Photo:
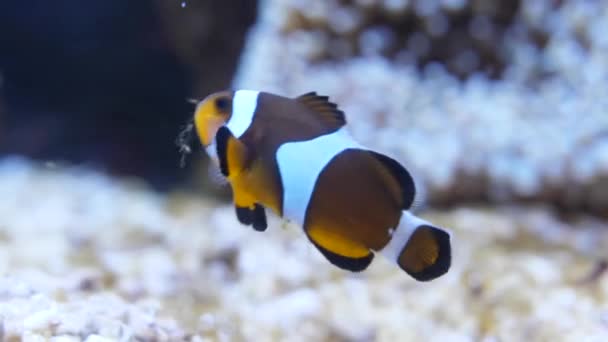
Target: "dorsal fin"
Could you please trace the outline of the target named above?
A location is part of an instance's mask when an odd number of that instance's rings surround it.
[[[330,102],[328,96],[321,96],[314,92],[310,92],[299,96],[295,99],[318,115],[319,119],[331,127],[340,128],[346,124],[345,116],[343,111],[339,109],[335,103]]]

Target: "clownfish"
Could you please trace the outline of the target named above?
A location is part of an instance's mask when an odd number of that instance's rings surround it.
[[[251,226],[259,232],[267,229],[266,207],[279,216],[300,225],[310,241],[330,263],[342,269],[354,272],[364,271],[370,264],[376,253],[380,253],[418,281],[428,281],[445,274],[451,266],[451,252],[450,233],[410,213],[416,192],[414,180],[408,171],[398,162],[392,158],[361,146],[347,132],[344,112],[326,96],[320,96],[312,92],[293,98],[251,90],[238,90],[213,93],[197,103],[193,118],[195,130],[202,145],[230,184],[237,218],[242,224]]]

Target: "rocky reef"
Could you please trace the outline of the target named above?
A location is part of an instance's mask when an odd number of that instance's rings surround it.
[[[385,1],[290,1],[268,0],[262,2],[258,22],[251,33],[236,82],[236,87],[262,89],[292,95],[314,90],[331,96],[345,110],[353,134],[367,145],[390,153],[416,170],[427,186],[429,203],[446,204],[467,201],[509,202],[514,201],[551,202],[562,210],[584,210],[608,217],[608,98],[604,96],[608,74],[608,44],[604,34],[608,20],[608,5],[598,1]]]

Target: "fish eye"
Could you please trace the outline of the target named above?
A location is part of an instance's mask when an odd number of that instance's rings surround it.
[[[220,111],[225,112],[229,109],[229,99],[225,97],[220,97],[215,100],[215,104],[216,108]]]

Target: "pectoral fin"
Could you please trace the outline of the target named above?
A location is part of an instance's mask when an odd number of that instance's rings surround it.
[[[244,225],[252,225],[253,223],[253,210],[247,207],[243,207],[237,206],[235,204],[235,209],[237,218],[240,223]]]
[[[365,270],[373,260],[374,254],[366,247],[356,242],[350,240],[321,227],[314,226],[306,229],[307,235],[313,244],[326,258],[329,262],[340,268],[354,272],[359,272]]]
[[[248,154],[248,149],[242,142],[237,139],[227,127],[223,126],[217,131],[216,138],[217,154],[222,174],[229,179],[234,177],[246,168],[250,157]]]

